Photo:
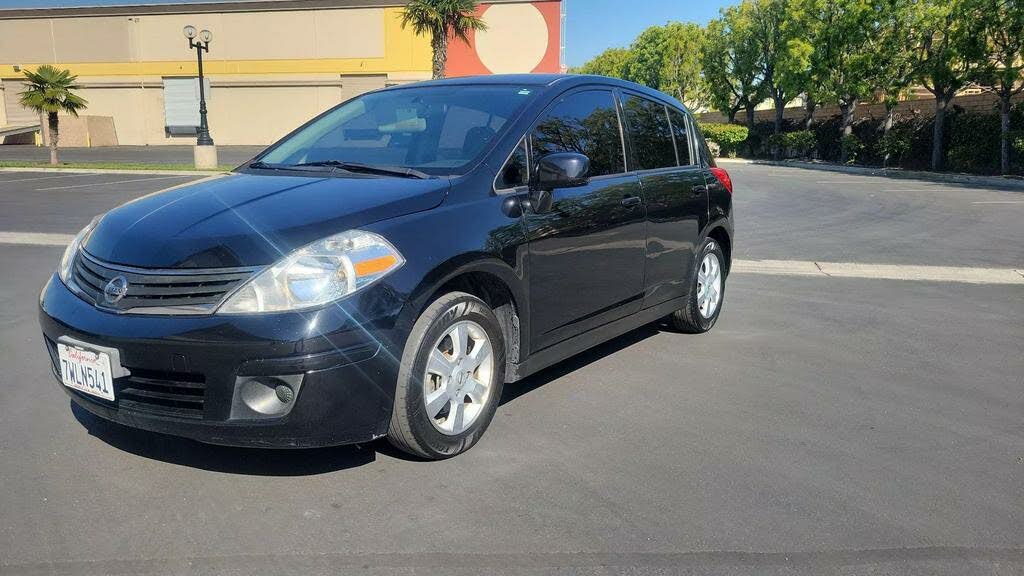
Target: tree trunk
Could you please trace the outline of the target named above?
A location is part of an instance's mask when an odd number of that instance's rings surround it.
[[[755,124],[755,108],[756,104],[748,102],[745,108],[746,116],[746,120],[748,131],[752,134],[754,130]]]
[[[885,104],[886,115],[883,124],[883,138],[889,135],[894,123],[894,114],[896,103],[887,100]],[[883,167],[888,167],[890,162],[890,155],[887,151],[883,159]]]
[[[779,135],[782,131],[782,126],[784,115],[784,111],[786,102],[780,91],[773,97],[775,105],[774,133]]]
[[[806,131],[810,131],[813,124],[813,116],[818,104],[813,99],[807,98],[805,101],[805,116],[803,122],[803,129]]]
[[[736,116],[738,111],[736,108],[730,108],[727,112],[727,119],[729,124],[735,123]]]
[[[50,152],[50,165],[59,165],[57,146],[59,139],[58,116],[56,112],[49,112],[47,115],[49,138],[48,136],[48,141]]]
[[[774,133],[777,135],[782,133],[782,126],[784,115],[785,100],[782,97],[781,92],[777,92],[773,97],[775,106]],[[784,152],[781,148],[781,146],[774,146],[771,152],[773,160],[781,160]]]
[[[448,39],[447,32],[441,33],[435,31],[432,39],[433,57],[433,79],[443,79],[446,75],[446,67],[448,44]]]
[[[936,106],[934,122],[933,141],[933,146],[931,162],[931,169],[934,171],[940,171],[943,167],[943,143],[945,115],[951,98],[940,92],[936,97]]]
[[[1010,113],[1011,109],[1010,94],[1007,92],[1000,95],[1001,134],[1000,136],[1001,144],[1000,148],[1001,162],[1001,174],[1006,175],[1010,175],[1010,143],[1009,139],[1010,123]]]
[[[852,135],[853,131],[854,114],[856,109],[856,100],[842,103],[840,107],[842,115],[842,135],[847,136]]]

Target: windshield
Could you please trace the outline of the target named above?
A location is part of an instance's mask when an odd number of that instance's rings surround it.
[[[409,168],[431,175],[459,174],[469,167],[529,99],[534,90],[518,86],[467,86],[450,85],[388,90],[364,95],[329,112],[292,136],[282,141],[259,160],[268,165],[295,165],[315,163],[345,162],[374,166]]]

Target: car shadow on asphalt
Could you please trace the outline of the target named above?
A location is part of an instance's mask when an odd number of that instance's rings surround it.
[[[359,467],[374,462],[378,454],[402,460],[415,461],[419,460],[394,448],[384,439],[365,444],[311,449],[278,449],[242,448],[205,444],[189,439],[127,427],[101,418],[69,401],[73,416],[92,436],[115,448],[134,455],[163,462],[205,470],[232,474],[281,477],[318,475]],[[659,333],[662,327],[655,325],[648,325],[613,339],[539,372],[521,381],[505,385],[499,407],[510,403],[589,364],[616,353]]]

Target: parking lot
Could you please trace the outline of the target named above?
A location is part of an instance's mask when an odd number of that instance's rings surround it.
[[[727,165],[736,185],[736,272],[730,277],[721,321],[711,334],[690,337],[653,326],[637,330],[507,388],[490,432],[470,453],[434,464],[409,460],[383,443],[305,451],[260,451],[219,447],[118,427],[73,408],[52,377],[36,319],[38,291],[61,257],[60,235],[74,234],[96,214],[135,197],[195,179],[189,176],[0,172],[0,573],[7,574],[434,574],[651,574],[1024,574],[1024,284],[1011,279],[1024,268],[1024,193],[761,165]],[[972,282],[886,279],[873,264],[953,268]],[[865,264],[849,275],[802,275],[757,268],[757,262]]]

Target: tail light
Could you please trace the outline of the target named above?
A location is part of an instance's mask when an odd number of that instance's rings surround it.
[[[730,176],[725,169],[717,167],[711,167],[710,170],[718,180],[726,189],[731,195],[733,192],[733,184]]]

